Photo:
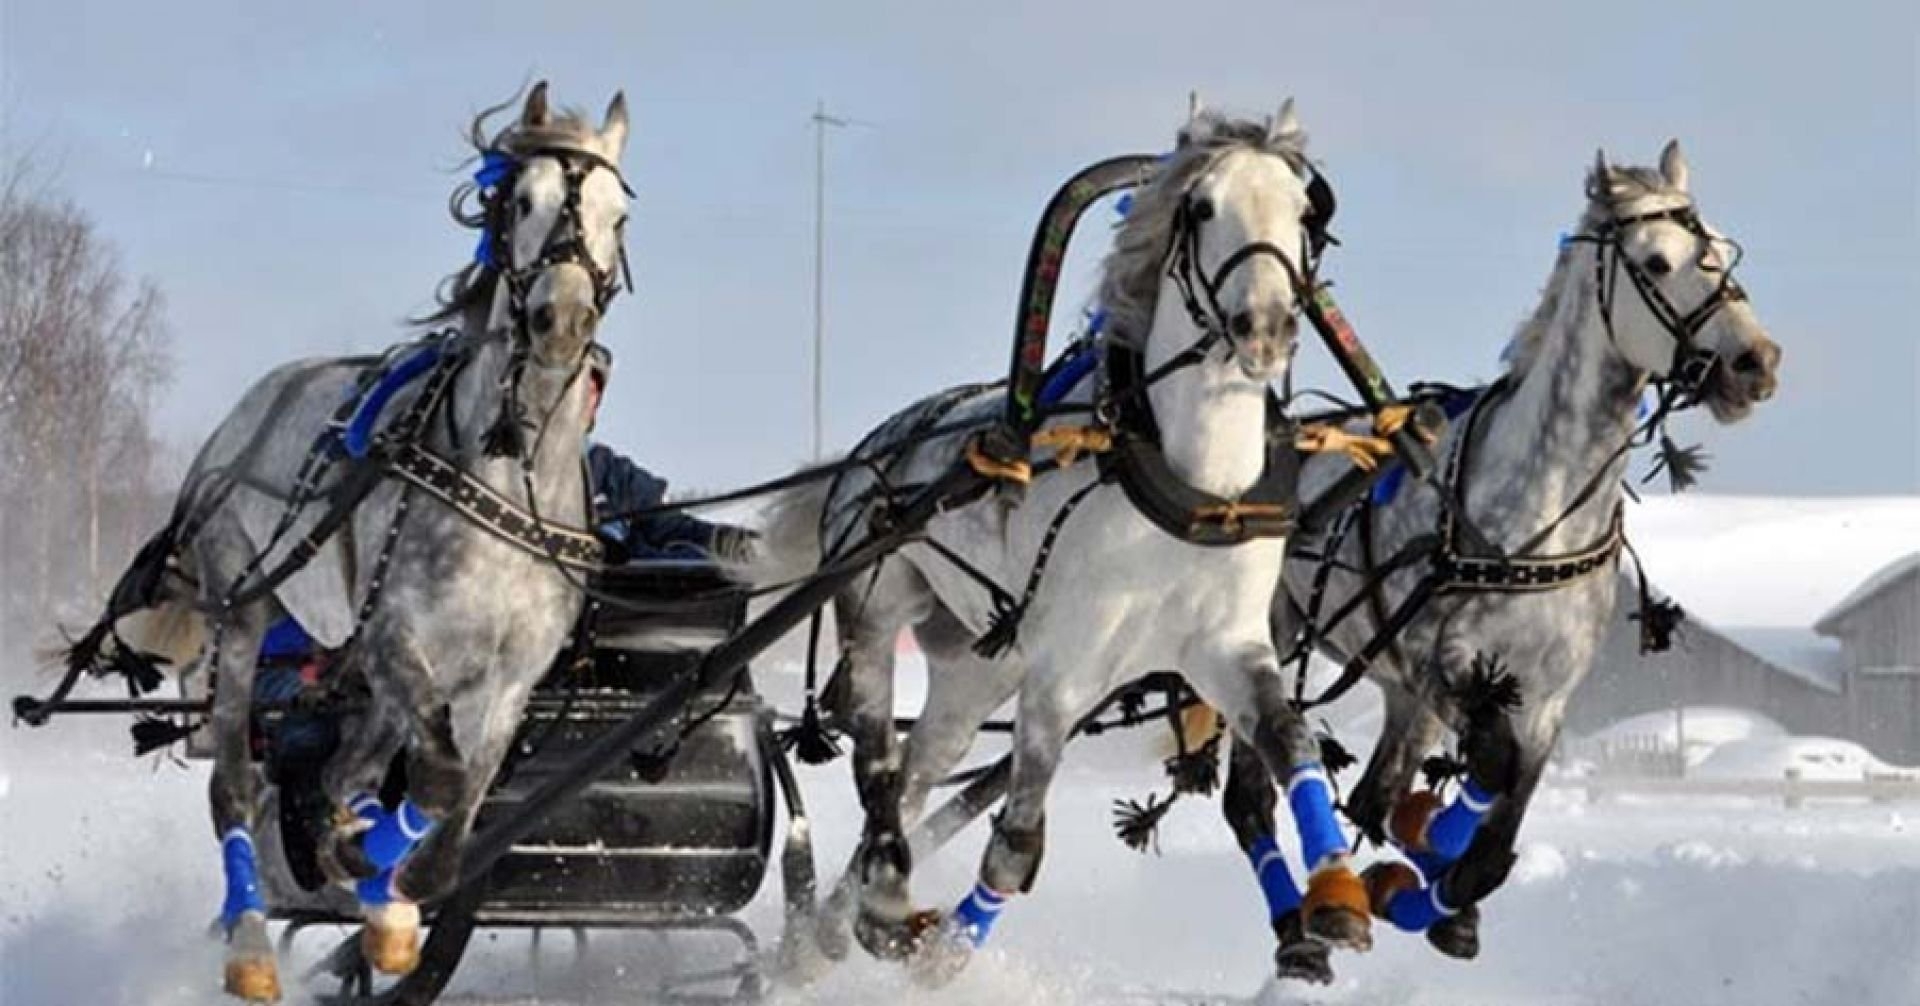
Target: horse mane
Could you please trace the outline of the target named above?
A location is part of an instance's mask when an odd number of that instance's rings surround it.
[[[1589,201],[1580,219],[1577,233],[1592,234],[1627,211],[1628,206],[1652,198],[1691,201],[1686,193],[1672,187],[1658,169],[1641,166],[1609,166],[1590,170],[1584,186]],[[1507,362],[1509,376],[1518,378],[1527,372],[1561,308],[1567,289],[1565,277],[1575,246],[1565,243],[1557,256],[1539,304],[1516,332],[1503,356]]]
[[[1140,347],[1151,326],[1166,258],[1171,250],[1180,202],[1193,183],[1229,154],[1240,150],[1282,156],[1298,173],[1307,170],[1306,135],[1299,130],[1273,135],[1266,122],[1229,118],[1213,112],[1203,112],[1181,130],[1178,145],[1148,181],[1134,191],[1131,209],[1117,227],[1112,249],[1103,261],[1097,299],[1106,314],[1106,332],[1122,344]]]
[[[518,93],[503,102],[483,109],[471,120],[465,138],[474,152],[460,163],[461,170],[479,161],[488,151],[498,151],[520,158],[544,149],[561,148],[597,151],[598,132],[587,115],[574,108],[558,109],[544,125],[527,127],[516,114],[499,130],[489,133],[488,121],[519,104],[522,96]],[[409,321],[419,325],[436,325],[466,316],[470,311],[486,312],[500,269],[472,261],[442,279],[436,291],[437,310]],[[449,215],[462,227],[476,231],[505,226],[502,204],[489,205],[482,201],[479,186],[471,180],[461,182],[449,197]]]

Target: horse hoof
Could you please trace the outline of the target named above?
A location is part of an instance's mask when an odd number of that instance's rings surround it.
[[[843,913],[830,910],[821,915],[813,926],[813,941],[822,955],[829,961],[838,963],[845,960],[851,952],[853,937],[851,927]]]
[[[379,973],[387,975],[407,975],[418,966],[420,958],[419,938],[420,922],[419,908],[415,903],[395,901],[366,911],[362,934],[362,952],[368,963]]]
[[[1312,875],[1301,907],[1307,935],[1325,943],[1358,951],[1370,950],[1372,944],[1370,922],[1371,907],[1366,887],[1342,860],[1336,865],[1322,868]]]
[[[915,912],[900,920],[889,919],[862,911],[855,922],[854,935],[863,948],[877,960],[902,961],[915,953],[926,933],[939,924],[939,914],[932,911]]]
[[[276,1004],[282,996],[275,962],[272,956],[251,955],[229,958],[225,963],[223,988],[227,994],[250,1004]]]
[[[1390,919],[1389,909],[1393,898],[1403,891],[1420,889],[1422,881],[1417,872],[1403,863],[1383,861],[1371,864],[1362,872],[1361,879],[1367,891],[1372,914],[1375,918]]]
[[[1474,960],[1481,949],[1478,933],[1479,915],[1477,906],[1469,905],[1454,915],[1435,922],[1427,931],[1427,940],[1433,948],[1444,955],[1461,960]]]
[[[1418,790],[1406,794],[1394,807],[1389,824],[1389,832],[1394,843],[1404,850],[1410,852],[1426,851],[1428,847],[1427,831],[1431,822],[1444,806],[1441,797],[1432,790]]]
[[[1298,910],[1289,912],[1274,924],[1278,944],[1274,953],[1275,974],[1277,979],[1319,985],[1330,985],[1334,978],[1327,945],[1307,937]]]
[[[950,984],[970,961],[976,946],[971,937],[957,921],[950,917],[916,940],[916,948],[908,961],[909,976],[916,986],[924,990],[937,990]],[[930,911],[919,916],[934,915]]]

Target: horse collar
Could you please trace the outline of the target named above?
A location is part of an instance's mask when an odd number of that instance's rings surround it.
[[[1105,396],[1114,433],[1112,450],[1097,456],[1102,481],[1117,481],[1136,509],[1167,534],[1194,545],[1234,546],[1259,538],[1284,537],[1293,530],[1296,509],[1298,466],[1292,427],[1275,397],[1268,392],[1267,462],[1259,480],[1238,498],[1221,497],[1192,487],[1167,462],[1146,390],[1147,379],[1141,353],[1111,340],[1104,347]]]

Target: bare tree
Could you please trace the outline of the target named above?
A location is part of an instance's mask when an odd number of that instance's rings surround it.
[[[32,183],[32,172],[17,164],[0,171],[0,565],[6,573],[0,595],[0,638],[31,638],[69,607],[94,602],[120,563],[157,521],[161,504],[152,459],[157,452],[151,420],[154,397],[167,381],[170,361],[162,295],[151,282],[128,280],[116,251],[82,208]]]

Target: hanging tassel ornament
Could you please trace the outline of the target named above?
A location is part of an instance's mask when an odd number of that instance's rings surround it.
[[[1682,493],[1699,485],[1699,478],[1707,469],[1711,456],[1700,443],[1682,448],[1669,436],[1663,426],[1658,445],[1659,456],[1641,481],[1644,485],[1664,472],[1667,476],[1670,489],[1673,493]]]
[[[1160,851],[1158,843],[1158,827],[1178,798],[1177,793],[1162,799],[1156,794],[1149,794],[1144,802],[1132,800],[1116,800],[1113,806],[1114,826],[1117,837],[1130,849],[1143,853],[1152,850],[1157,856]]]
[[[184,720],[177,721],[156,717],[138,719],[132,726],[131,731],[136,757],[169,747],[186,738],[198,729],[201,724]]]
[[[1645,598],[1638,612],[1631,614],[1628,618],[1639,623],[1639,649],[1642,654],[1661,653],[1671,649],[1674,635],[1685,618],[1685,612],[1679,604],[1668,598],[1657,599]]]
[[[483,434],[481,442],[485,457],[519,459],[524,457],[526,448],[524,424],[524,416],[517,400],[509,399],[503,403],[495,420]]]
[[[805,704],[800,722],[779,734],[779,741],[783,749],[791,753],[804,764],[819,765],[828,763],[839,757],[842,751],[835,734],[827,727],[821,714],[816,686],[818,652],[822,622],[821,616],[817,611],[810,621],[808,658],[805,676]],[[835,669],[834,680],[840,680],[848,658],[843,654]]]

